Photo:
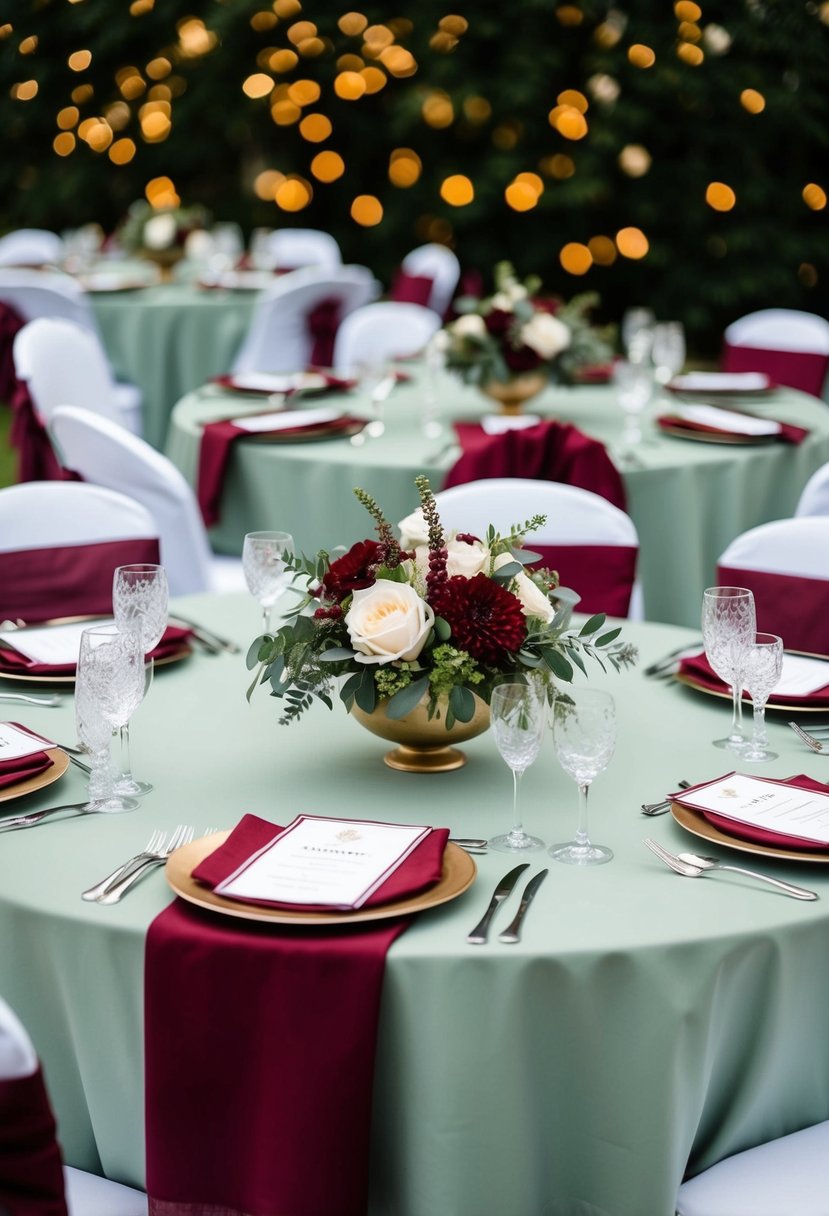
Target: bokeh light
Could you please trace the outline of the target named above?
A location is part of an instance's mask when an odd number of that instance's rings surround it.
[[[278,207],[287,212],[299,212],[309,205],[313,197],[313,189],[307,181],[297,176],[292,175],[284,179],[278,186],[275,192],[275,201]]]
[[[361,226],[366,227],[377,226],[383,219],[383,208],[381,202],[374,195],[359,195],[352,201],[350,212],[352,219]]]
[[[559,255],[559,260],[562,267],[567,273],[578,276],[586,274],[593,262],[593,256],[588,246],[575,242],[570,242],[561,249]]]
[[[724,212],[732,210],[736,203],[736,195],[734,190],[725,183],[715,181],[709,183],[706,188],[705,197],[706,203],[715,211]]]
[[[621,256],[631,260],[642,260],[649,251],[649,243],[645,235],[639,228],[631,226],[620,229],[616,234],[616,246]]]
[[[802,195],[803,200],[809,208],[816,211],[825,209],[827,204],[827,195],[824,189],[815,183],[809,183],[803,188]]]
[[[320,181],[324,183],[330,183],[340,178],[345,173],[345,162],[339,154],[330,150],[326,150],[319,153],[312,159],[310,167],[312,174]]]
[[[443,180],[440,189],[440,196],[444,201],[453,206],[466,206],[474,200],[474,187],[472,182],[466,175],[451,175]]]

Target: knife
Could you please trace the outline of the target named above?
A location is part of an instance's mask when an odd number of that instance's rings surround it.
[[[702,642],[690,644],[686,643],[651,664],[642,671],[645,676],[655,676],[668,674],[671,668],[683,657],[685,652],[690,655],[699,651],[702,647]]]
[[[524,863],[517,866],[507,874],[498,884],[482,919],[467,936],[467,942],[471,944],[484,944],[487,940],[489,924],[499,904],[503,902],[510,894],[520,874],[529,867],[529,863]]]
[[[527,884],[523,892],[519,908],[513,921],[499,936],[499,941],[510,944],[518,942],[520,938],[520,932],[524,917],[535,894],[548,873],[546,868],[532,878]]]
[[[218,635],[204,626],[193,621],[177,613],[171,613],[169,619],[171,623],[176,622],[193,630],[194,636],[205,643],[221,648],[230,653],[237,654],[241,652],[241,647],[234,642]]]

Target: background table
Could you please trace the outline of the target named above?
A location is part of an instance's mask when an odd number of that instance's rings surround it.
[[[205,289],[193,284],[170,282],[142,289],[89,293],[106,349],[117,375],[141,386],[144,399],[144,438],[160,450],[164,445],[172,406],[184,395],[213,376],[227,372],[247,329],[257,292]]]
[[[643,819],[638,810],[686,778],[695,782],[723,774],[729,759],[709,743],[727,725],[727,703],[632,671],[591,680],[615,693],[621,718],[617,755],[591,792],[591,834],[617,854],[611,864],[584,872],[551,862],[518,946],[469,947],[464,940],[511,861],[498,853],[479,857],[477,883],[456,901],[420,915],[388,954],[375,1089],[371,1216],[596,1216],[672,1216],[675,1192],[690,1157],[694,1172],[732,1152],[829,1117],[829,865],[762,862],[763,869],[820,891],[821,901],[803,904],[727,873],[691,882],[672,874],[640,843],[647,834],[676,849],[700,846],[669,817]],[[265,695],[245,703],[247,675],[241,657],[199,655],[160,671],[132,731],[134,771],[157,786],[134,814],[80,818],[0,836],[0,990],[26,1021],[45,1062],[68,1161],[140,1184],[143,1170],[142,1049],[142,972],[146,929],[171,896],[161,872],[144,879],[119,906],[82,903],[79,892],[144,844],[153,829],[191,821],[198,829],[230,827],[247,810],[283,823],[300,810],[449,825],[454,834],[489,836],[510,822],[511,779],[488,733],[464,745],[470,764],[456,773],[423,777],[391,772],[380,760],[385,746],[344,714],[320,709],[293,727],[277,726],[278,706]],[[576,820],[576,786],[560,772],[550,741],[526,776],[523,793],[526,827],[551,842],[571,836]],[[199,597],[180,608],[245,645],[258,629],[259,608],[245,597]],[[781,757],[762,773],[826,775],[826,762],[805,750],[779,715],[770,722],[771,742]],[[660,625],[628,624],[624,634],[641,646],[641,667],[680,643],[688,632]],[[74,734],[70,699],[60,710],[14,710],[14,718],[69,742]],[[55,788],[25,801],[32,809],[83,796],[84,780],[74,768]],[[536,854],[531,873],[549,860]]]
[[[734,536],[762,522],[791,515],[802,488],[811,473],[829,459],[829,409],[824,403],[790,389],[745,407],[810,428],[811,433],[799,447],[782,443],[734,447],[657,435],[641,449],[642,467],[624,472],[629,510],[640,537],[639,571],[648,619],[697,625],[703,588],[714,583],[716,560]],[[420,424],[425,387],[419,378],[398,387],[386,403],[386,433],[357,447],[346,439],[309,443],[269,443],[257,439],[236,441],[228,465],[220,522],[210,537],[219,552],[239,554],[246,531],[262,529],[289,530],[301,550],[309,554],[372,535],[370,520],[354,496],[353,488],[360,485],[375,497],[393,523],[416,507],[415,475],[426,472],[437,491],[456,457],[449,418],[478,418],[489,408],[479,393],[447,377],[439,393],[446,430],[441,438],[425,438]],[[216,391],[213,386],[182,399],[173,414],[166,452],[195,487],[201,431],[205,421],[264,410],[267,404]],[[620,440],[623,418],[610,387],[551,388],[529,405],[535,413],[573,423],[610,446]],[[353,393],[347,406],[359,413],[369,409],[365,397]]]

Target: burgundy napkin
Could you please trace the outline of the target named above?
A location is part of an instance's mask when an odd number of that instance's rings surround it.
[[[810,352],[769,350],[744,346],[732,346],[726,343],[723,348],[720,363],[721,370],[731,372],[757,371],[766,373],[774,382],[792,387],[820,398],[829,368],[829,355]]]
[[[812,654],[829,656],[829,579],[813,578],[720,565],[717,569],[717,585],[745,587],[753,591],[758,628],[782,636],[785,649],[805,651]]]
[[[679,674],[689,676],[702,687],[711,691],[728,692],[728,687],[713,671],[704,653],[698,655],[681,659],[679,666]],[[806,700],[816,707],[829,706],[829,683],[827,686],[807,695],[792,697],[778,696],[773,691],[769,699],[769,704],[797,708]]]
[[[590,614],[602,612],[610,616],[627,617],[635,578],[638,551],[637,547],[584,544],[558,544],[550,547],[531,543],[531,537],[526,546],[541,555],[542,562],[535,564],[557,571],[560,585],[577,591],[581,598],[577,611]]]
[[[74,676],[77,664],[53,665],[34,663],[12,649],[0,646],[0,670],[9,674],[18,674],[48,676]],[[162,660],[177,652],[188,638],[192,636],[192,630],[175,626],[168,626],[158,645],[149,655],[155,661]]]
[[[53,765],[53,761],[43,750],[26,756],[0,762],[0,789],[4,788],[37,775]],[[24,727],[17,728],[25,731]]]
[[[0,612],[4,619],[21,619],[30,624],[61,617],[110,614],[112,610],[112,588],[114,571],[119,565],[159,563],[159,545],[156,537],[12,551],[0,553]]]
[[[821,851],[829,851],[829,844],[816,841],[812,842],[732,819],[727,816],[707,811],[698,811],[712,825],[729,834],[742,839],[779,848],[812,852]],[[799,788],[825,793],[829,792],[826,785],[804,774],[800,774],[787,779],[779,779],[764,778],[776,784],[795,786]],[[701,786],[696,786],[676,794],[673,800],[679,804],[684,806],[684,799]]]
[[[612,361],[607,363],[586,365],[577,370],[574,374],[574,378],[577,383],[586,384],[609,384],[612,378],[613,366]]]
[[[453,424],[463,453],[446,476],[443,488],[483,479],[513,477],[554,481],[572,485],[597,493],[624,511],[626,504],[624,484],[602,443],[587,436],[571,424],[547,421],[531,427],[509,430],[499,435],[488,435],[478,423],[458,422]]]
[[[389,300],[400,302],[414,303],[423,306],[428,306],[434,284],[433,278],[429,276],[409,274],[399,268],[394,275],[389,294]]]
[[[28,1076],[0,1080],[0,1212],[5,1216],[67,1216],[60,1149],[56,1137],[56,1126],[40,1067]]]
[[[662,429],[683,430],[713,434],[735,435],[740,434],[724,427],[720,428],[711,426],[687,419],[678,415],[667,414],[657,417],[656,422]],[[779,420],[775,420],[781,428],[777,434],[762,437],[770,441],[786,442],[799,445],[809,434],[809,430]]]
[[[152,1216],[202,1216],[206,1210],[229,1216],[365,1216],[375,1047],[386,952],[410,922],[404,917],[342,925],[280,925],[234,920],[176,901],[149,926],[145,959],[145,1028],[147,1183]],[[197,868],[199,876],[214,884],[230,874],[237,865],[281,829],[248,814],[221,848]],[[395,899],[437,878],[447,831],[435,830],[413,852],[370,901]]]

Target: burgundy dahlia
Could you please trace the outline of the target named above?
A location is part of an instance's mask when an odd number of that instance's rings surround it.
[[[347,553],[332,562],[315,594],[326,600],[341,601],[354,591],[370,586],[374,580],[376,567],[383,561],[383,545],[369,539],[354,544]]]
[[[452,633],[452,645],[467,652],[476,660],[487,665],[496,666],[503,664],[519,649],[526,635],[526,623],[519,600],[499,583],[480,573],[469,579],[459,576],[451,577],[441,590],[440,602],[436,609],[449,623]]]

